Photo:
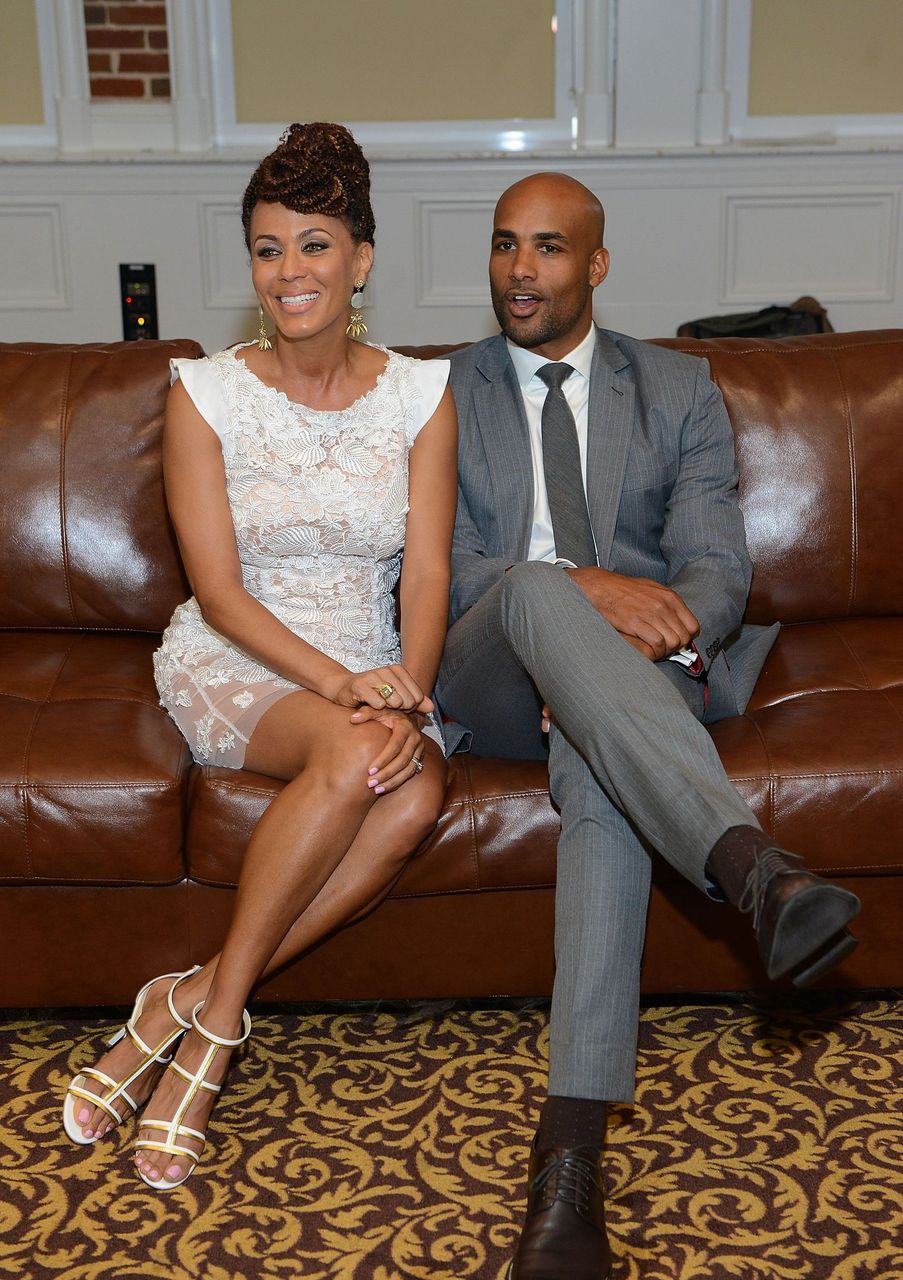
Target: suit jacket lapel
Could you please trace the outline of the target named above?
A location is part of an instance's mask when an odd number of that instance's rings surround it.
[[[522,396],[503,336],[499,337],[483,354],[477,366],[483,380],[474,384],[473,402],[496,503],[496,514],[501,545],[516,548],[515,555],[520,559],[526,558],[532,521],[534,497],[532,465],[529,434]]]
[[[588,416],[587,465],[587,500],[600,566],[607,567],[611,552],[634,421],[635,395],[634,382],[622,372],[630,367],[630,361],[606,333],[597,328],[590,380]]]

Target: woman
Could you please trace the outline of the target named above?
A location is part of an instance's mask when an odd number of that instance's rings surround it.
[[[231,926],[222,952],[201,968],[154,978],[142,990],[111,1051],[71,1083],[64,1106],[65,1130],[78,1143],[94,1142],[148,1101],[136,1144],[137,1172],[151,1186],[167,1190],[186,1180],[201,1157],[207,1120],[233,1051],[251,1031],[245,1001],[258,980],[381,900],[440,813],[445,787],[444,759],[430,695],[444,639],[455,494],[456,423],[445,361],[419,362],[359,341],[359,308],[374,256],[368,162],[346,129],[332,124],[295,124],[257,168],[243,197],[243,221],[260,313],[260,338],[201,360],[175,360],[163,441],[166,494],[194,596],[177,609],[154,660],[158,689],[198,762],[252,769],[287,782],[259,821],[245,855]],[[393,590],[400,574],[401,637],[395,631]]]

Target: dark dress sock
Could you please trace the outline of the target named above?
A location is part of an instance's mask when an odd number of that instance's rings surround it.
[[[607,1103],[603,1101],[552,1095],[547,1097],[542,1108],[536,1140],[537,1150],[562,1149],[573,1149],[579,1147],[591,1147],[599,1153],[604,1145]]]
[[[767,850],[779,848],[773,837],[760,828],[749,825],[738,825],[730,828],[720,837],[711,850],[706,866],[707,873],[718,885],[728,902],[737,907],[743,895],[748,877],[755,863]]]

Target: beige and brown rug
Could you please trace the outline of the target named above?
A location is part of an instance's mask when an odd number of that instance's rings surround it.
[[[232,1071],[202,1165],[182,1188],[153,1193],[132,1172],[128,1150],[135,1123],[96,1147],[74,1147],[61,1131],[60,1104],[69,1076],[95,1058],[111,1022],[41,1013],[0,1018],[0,1275],[18,1280],[114,1280],[150,1277],[174,1280],[501,1280],[521,1218],[527,1148],[544,1090],[547,1006],[459,1007],[266,1012],[257,1014],[251,1046]],[[638,1105],[613,1112],[604,1167],[616,1280],[902,1280],[903,1267],[903,999],[883,993],[851,1004],[814,996],[759,1005],[719,1003],[647,1008],[642,1016]]]

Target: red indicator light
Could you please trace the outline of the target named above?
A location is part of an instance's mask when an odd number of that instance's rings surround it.
[[[131,296],[126,296],[125,300],[127,304],[131,304],[133,300]]]

